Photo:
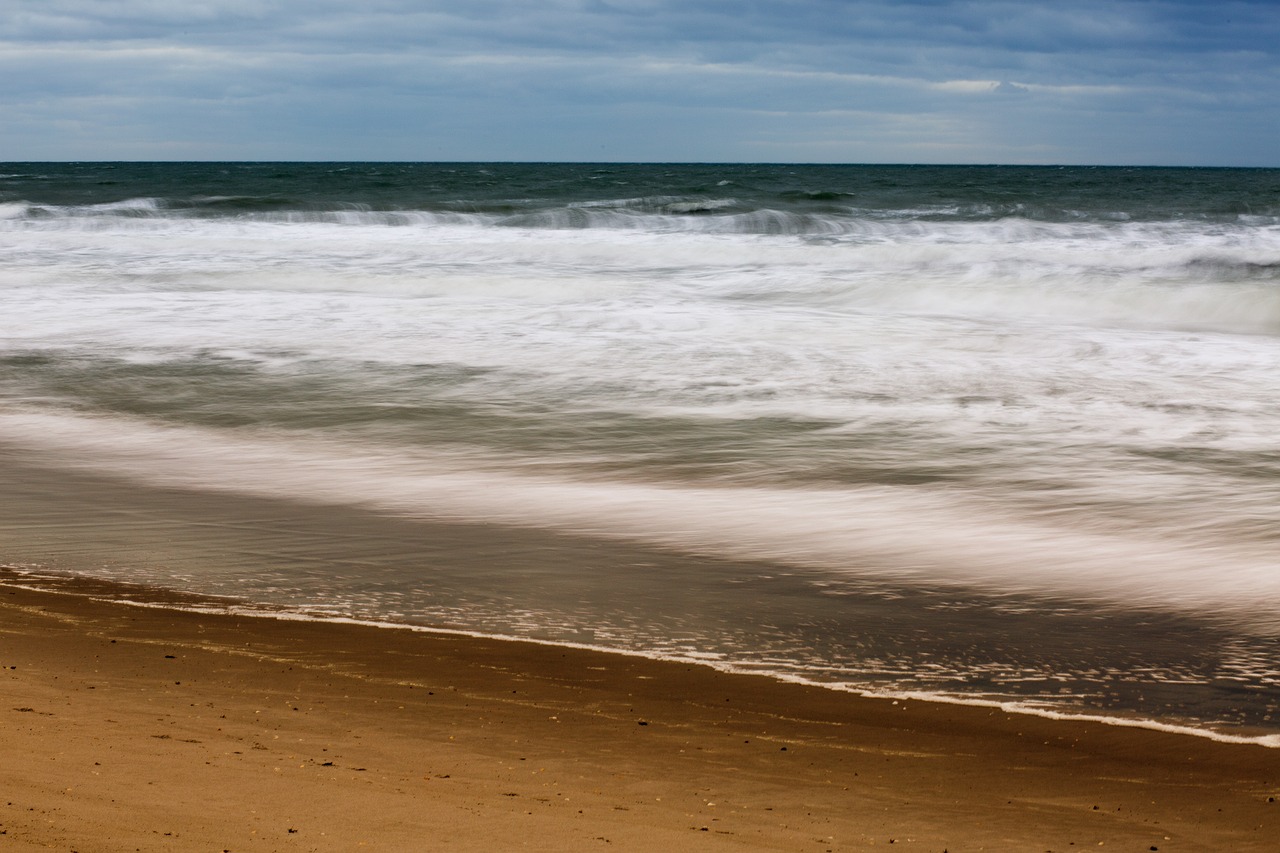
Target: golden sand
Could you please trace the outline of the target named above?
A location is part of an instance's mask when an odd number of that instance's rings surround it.
[[[84,596],[0,587],[0,848],[6,851],[543,850],[681,851],[714,850],[836,851],[874,849],[929,851],[1278,851],[1280,842],[1280,750],[1138,729],[1019,716],[975,707],[871,699],[687,665],[555,647],[327,623],[293,622],[135,607]]]

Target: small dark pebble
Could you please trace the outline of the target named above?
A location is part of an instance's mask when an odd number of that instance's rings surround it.
[[[290,834],[295,834],[299,831],[298,830],[294,828],[290,828],[286,831]]]
[[[650,724],[646,721],[641,720],[643,721],[638,721],[638,725],[642,726],[646,726]]]

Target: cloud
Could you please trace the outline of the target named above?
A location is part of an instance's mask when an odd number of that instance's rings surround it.
[[[839,0],[548,0],[535,4],[510,0],[368,0],[360,4],[330,0],[214,0],[183,4],[157,0],[0,0],[0,71],[10,83],[0,94],[0,144],[7,157],[148,157],[159,151],[215,151],[226,157],[453,159],[758,159],[765,150],[778,159],[893,160],[905,151],[934,153],[952,162],[1148,162],[1267,164],[1276,158],[1255,128],[1280,119],[1280,21],[1269,2],[1009,2],[1005,0],[866,2]]]
[[[1021,96],[1029,94],[1031,90],[1029,87],[1007,81],[1001,81],[990,88],[991,92],[1002,95]]]

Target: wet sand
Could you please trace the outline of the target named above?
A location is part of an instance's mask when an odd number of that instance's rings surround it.
[[[635,850],[734,850],[831,851],[882,848],[929,851],[1065,851],[1091,848],[1173,851],[1275,851],[1280,840],[1280,750],[1100,724],[1058,722],[972,707],[869,699],[694,666],[531,644],[344,625],[192,613],[95,600],[87,583],[53,594],[0,586],[0,730],[5,734],[0,786],[0,846],[7,850]]]

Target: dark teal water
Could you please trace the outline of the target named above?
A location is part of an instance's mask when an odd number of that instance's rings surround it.
[[[57,216],[57,208],[110,205],[134,199],[155,199],[164,215],[227,217],[351,211],[482,214],[508,225],[590,227],[619,214],[735,217],[769,210],[794,215],[821,233],[824,221],[863,217],[975,221],[1014,217],[1050,222],[1198,220],[1232,222],[1239,216],[1280,217],[1280,170],[1098,167],[751,165],[725,164],[220,163],[0,163],[0,202],[26,202]]]

